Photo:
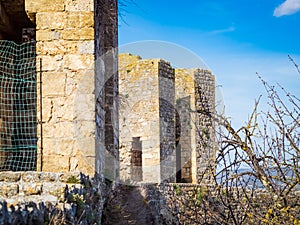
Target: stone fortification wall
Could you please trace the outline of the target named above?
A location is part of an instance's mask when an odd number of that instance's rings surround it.
[[[215,151],[214,144],[214,128],[213,117],[215,110],[215,84],[214,77],[210,71],[201,69],[176,69],[175,71],[176,109],[178,114],[177,121],[177,142],[177,152],[182,155],[180,157],[181,178],[185,181],[195,183],[202,183],[205,174],[210,174],[214,168]]]
[[[34,224],[101,224],[101,219],[106,193],[106,187],[103,180],[98,177],[91,179],[79,173],[60,173],[28,172],[0,172],[0,224],[12,225],[23,224],[33,225]]]
[[[215,111],[215,98],[214,94],[215,88],[214,77],[209,70],[197,69],[173,69],[170,64],[162,60],[143,60],[138,56],[134,56],[130,54],[121,54],[119,58],[120,66],[120,131],[121,177],[130,180],[150,182],[162,181],[200,183],[210,173],[215,169],[214,164],[215,151],[214,144],[214,125],[212,117]],[[135,161],[131,159],[141,156],[142,161],[137,163],[145,177],[137,179],[132,179],[134,170],[132,167]],[[135,153],[134,141],[138,137],[140,153]],[[160,167],[148,170],[148,166],[158,165],[159,162]],[[158,174],[159,180],[153,179]],[[157,119],[159,114],[159,122]]]
[[[215,106],[215,78],[209,70],[195,69],[195,95],[196,117],[196,158],[197,183],[209,183],[213,179],[212,172],[215,171],[215,159],[216,155],[215,136],[215,126],[214,122]]]
[[[39,127],[38,136],[43,139],[43,147],[39,140],[39,162],[38,170],[63,172],[72,171],[79,171],[92,175],[96,172],[101,173],[108,171],[110,178],[115,179],[118,161],[118,110],[116,99],[118,89],[117,60],[117,1],[103,0],[65,0],[43,1],[25,0],[26,12],[36,26],[37,68],[40,69],[39,59],[42,59],[42,85],[37,87],[42,89],[42,95],[37,96],[43,100],[42,119],[38,122],[43,125]]]
[[[193,112],[195,111],[195,79],[194,75],[193,70],[181,69],[175,69],[176,77],[175,75],[176,103],[176,109],[177,113],[176,122],[177,128],[176,132],[177,144],[178,164],[178,169],[180,172],[178,178],[183,181],[196,183],[196,175],[195,168],[191,167],[195,164],[196,138],[196,127],[195,120],[196,116]]]
[[[93,174],[95,170],[94,165],[91,161],[95,161],[95,143],[94,139],[95,131],[95,120],[94,109],[95,105],[94,88],[94,3],[90,0],[76,1],[70,0],[40,1],[26,0],[26,11],[35,21],[36,26],[37,68],[40,69],[39,59],[42,59],[42,94],[43,110],[43,119],[38,123],[43,123],[43,146],[42,153],[42,159],[39,163],[42,167],[42,171],[55,171],[63,172],[79,170],[85,173]],[[40,129],[38,137],[41,133]]]
[[[96,145],[96,170],[98,173],[102,171],[108,179],[113,180],[118,179],[118,164],[119,160],[118,151],[119,145],[118,147],[119,134],[118,130],[119,126],[118,121],[118,103],[117,99],[118,95],[118,16],[118,4],[116,0],[95,0],[95,72],[95,82],[96,116],[95,120],[96,124],[96,135],[95,139]]]
[[[169,63],[159,59],[144,60],[140,60],[140,57],[127,54],[122,54],[118,57],[121,65],[119,69],[120,111],[120,175],[123,180],[131,180],[151,182],[159,182],[170,177],[170,173],[174,172],[173,170],[175,163],[171,164],[174,159],[174,123],[174,72]],[[161,164],[164,168],[162,171]],[[163,165],[160,161],[164,161]],[[135,178],[137,174],[138,179]]]
[[[169,63],[162,61],[159,64],[159,108],[160,124],[159,122],[160,130],[160,141],[161,181],[175,182],[176,176],[176,162],[175,139],[175,75],[174,70]]]
[[[146,180],[159,182],[160,171],[159,168],[160,163],[159,144],[159,110],[158,73],[158,61],[142,60],[128,64],[119,69],[120,115],[120,123],[119,127],[120,133],[120,176],[122,180],[132,179],[137,181]],[[132,151],[134,139],[135,137],[141,142],[143,154],[136,152],[135,155]],[[135,165],[131,165],[134,157],[142,159],[143,168],[138,163]],[[134,169],[142,171],[135,173],[141,173],[142,177],[135,179]],[[126,56],[118,58],[122,65],[122,61]],[[132,58],[129,54],[128,58]]]

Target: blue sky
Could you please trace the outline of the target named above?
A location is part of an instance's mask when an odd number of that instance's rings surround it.
[[[275,0],[271,1],[255,0],[200,0],[174,1],[152,0],[135,0],[120,9],[124,18],[120,20],[119,35],[120,52],[129,51],[147,58],[153,56],[163,58],[168,48],[142,47],[132,44],[137,42],[142,43],[148,40],[153,40],[157,42],[168,43],[172,46],[188,49],[201,58],[208,67],[215,75],[225,103],[226,115],[232,118],[233,124],[240,125],[247,119],[254,105],[254,101],[260,94],[264,94],[263,87],[256,75],[256,71],[266,80],[272,84],[280,83],[289,91],[300,97],[300,76],[286,55],[290,54],[299,65],[300,63],[300,0]],[[190,58],[184,55],[180,67],[203,67],[203,64],[195,62],[192,66],[184,63]],[[261,109],[266,110],[267,106],[262,100]]]

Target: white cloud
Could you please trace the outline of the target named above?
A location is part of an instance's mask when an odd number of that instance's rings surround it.
[[[285,2],[284,2],[276,8],[275,9],[273,14],[275,17],[279,17],[285,15],[290,15],[295,13],[299,11],[300,9],[300,0],[285,0]]]
[[[230,27],[223,29],[214,30],[209,32],[209,34],[214,34],[212,35],[226,33],[235,31],[235,27],[234,26],[230,26]]]

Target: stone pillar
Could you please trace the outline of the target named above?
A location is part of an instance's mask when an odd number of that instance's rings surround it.
[[[101,173],[101,168],[95,163],[102,160],[97,152],[100,151],[96,136],[100,133],[104,134],[106,130],[102,130],[97,133],[97,126],[104,123],[103,118],[96,118],[95,113],[95,106],[99,82],[103,79],[105,71],[104,64],[96,66],[95,60],[97,56],[96,51],[104,51],[95,39],[97,36],[102,35],[101,30],[95,30],[99,23],[106,24],[103,20],[99,21],[94,9],[102,8],[112,1],[74,0],[55,0],[51,1],[45,0],[26,0],[25,3],[27,13],[36,25],[37,65],[38,70],[40,68],[39,59],[42,59],[42,95],[38,95],[38,98],[42,98],[43,107],[42,111],[43,119],[38,123],[42,123],[43,142],[43,146],[39,145],[39,164],[38,169],[55,172],[78,171],[92,175],[96,172]],[[112,57],[112,66],[116,67],[117,59]],[[113,39],[117,38],[114,33],[106,39]],[[38,135],[41,139],[41,129]],[[116,3],[114,6],[116,11]]]

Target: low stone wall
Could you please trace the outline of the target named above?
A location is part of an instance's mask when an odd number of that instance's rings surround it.
[[[174,184],[170,183],[156,184],[139,183],[141,184],[129,185],[120,184],[109,193],[103,213],[103,224],[106,225],[144,224],[163,225],[196,224],[206,224],[201,221],[208,222],[200,218],[203,214],[204,202],[203,200],[209,195],[208,188],[193,184]]]
[[[119,184],[113,188],[106,183],[104,179],[98,176],[91,178],[81,173],[13,172],[0,172],[0,225],[16,225],[25,224],[29,225],[38,224],[54,224],[59,225],[66,224],[112,224],[116,225],[131,224],[153,224],[158,225],[167,224],[197,224],[195,222],[199,220],[198,216],[203,212],[198,211],[203,209],[203,200],[207,196],[211,196],[212,191],[208,188],[193,184],[172,184],[168,183],[158,184],[140,184],[136,186]]]
[[[185,183],[163,183],[155,185],[151,184],[147,184],[141,185],[141,189],[146,193],[147,193],[146,198],[150,208],[153,210],[152,215],[154,215],[155,220],[157,225],[160,224],[172,225],[187,224],[219,224],[217,223],[213,223],[207,215],[205,215],[205,207],[216,207],[217,199],[215,198],[216,194],[214,190],[209,186],[195,184]]]
[[[159,187],[160,196],[164,206],[161,210],[161,215],[169,221],[172,219],[172,224],[176,224],[173,221],[175,220],[179,224],[204,224],[205,221],[202,218],[205,212],[203,211],[205,202],[210,202],[206,200],[209,195],[210,201],[214,202],[214,194],[210,187],[203,185],[192,184],[184,183],[180,183],[176,184],[160,184]],[[206,206],[209,207],[209,205]]]
[[[106,193],[106,186],[104,180],[96,176],[92,179],[80,173],[50,173],[40,172],[0,172],[0,224],[11,225],[16,224],[25,224],[29,225],[34,224],[101,224],[101,219]]]

